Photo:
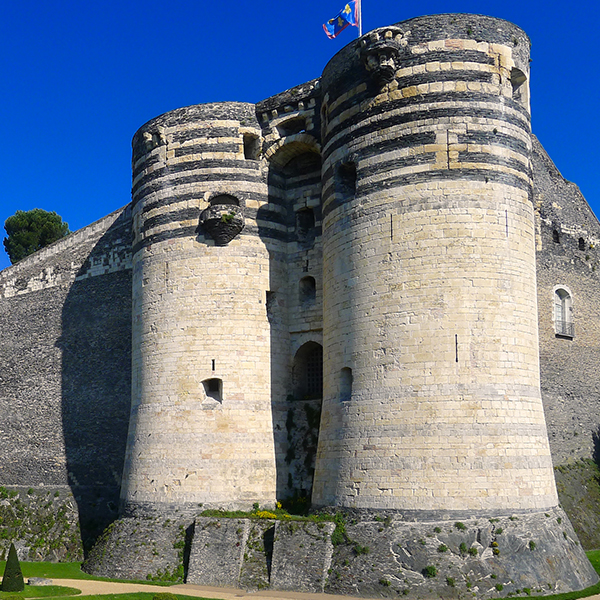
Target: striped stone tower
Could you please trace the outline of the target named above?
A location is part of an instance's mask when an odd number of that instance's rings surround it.
[[[133,400],[121,499],[123,516],[99,542],[85,567],[96,574],[134,578],[185,574],[190,582],[383,597],[496,597],[535,591],[581,589],[599,580],[558,503],[540,393],[539,374],[529,98],[529,39],[512,23],[476,15],[441,15],[418,18],[370,32],[341,50],[327,65],[321,78],[254,104],[228,103],[193,106],[170,112],[147,123],[133,138]],[[322,410],[312,494],[312,507],[352,513],[344,532],[307,525],[197,515],[203,508],[249,509],[255,502],[266,508],[310,485],[314,441],[320,395]],[[294,420],[304,412],[305,427]]]
[[[265,291],[271,289],[268,250],[256,231],[256,211],[266,200],[266,185],[256,155],[261,137],[253,104],[227,103],[187,107],[162,115],[143,126],[134,137],[133,174],[133,361],[132,410],[121,497],[123,515],[215,507],[248,508],[255,502],[271,505],[275,500],[275,463],[271,416],[270,379],[270,342]]]
[[[529,38],[512,23],[482,16],[441,15],[414,19],[374,31],[341,50],[327,65],[322,76],[323,166],[324,398],[313,497],[313,505],[402,510],[406,517],[478,515],[545,510],[558,505],[539,385],[534,226],[531,196],[529,85]]]

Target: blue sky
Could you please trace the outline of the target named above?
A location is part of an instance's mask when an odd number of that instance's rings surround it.
[[[40,208],[58,212],[74,231],[126,204],[130,198],[131,137],[148,119],[182,106],[215,101],[257,101],[318,76],[331,56],[356,37],[356,28],[349,28],[333,41],[326,38],[320,25],[343,7],[343,0],[304,0],[300,2],[173,0],[167,3],[154,0],[110,0],[91,2],[23,0],[3,3],[0,9],[0,51],[3,88],[0,100],[2,131],[0,149],[0,225],[17,210]],[[507,19],[522,27],[532,39],[532,73],[531,84],[533,129],[564,176],[578,184],[596,213],[600,215],[600,188],[596,177],[600,131],[598,45],[599,2],[576,3],[503,0],[497,3],[458,0],[410,2],[363,0],[363,31],[426,14],[449,12],[479,13]],[[7,255],[0,249],[0,270],[10,265]]]

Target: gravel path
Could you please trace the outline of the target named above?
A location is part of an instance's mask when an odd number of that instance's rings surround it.
[[[168,592],[219,600],[235,600],[239,599],[254,600],[352,600],[347,596],[324,594],[314,594],[294,592],[269,591],[251,592],[233,588],[222,588],[185,584],[174,585],[169,587],[143,584],[67,579],[53,579],[53,584],[81,589],[82,595],[115,594],[137,592]],[[588,597],[588,600],[600,600],[600,595]]]
[[[217,600],[234,600],[238,599],[257,600],[349,600],[348,596],[343,596],[327,594],[311,594],[307,593],[272,591],[248,592],[240,589],[230,588],[221,588],[188,584],[180,584],[166,587],[162,586],[130,583],[108,582],[89,580],[61,579],[52,579],[53,584],[75,588],[81,590],[82,595],[113,594],[137,592],[168,592],[201,597]]]

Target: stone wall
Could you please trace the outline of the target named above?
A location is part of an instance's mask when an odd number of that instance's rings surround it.
[[[42,486],[25,488],[17,486],[0,486],[0,559],[5,561],[11,542],[14,542],[20,560],[33,561],[83,561],[84,553],[77,503],[70,489],[66,486]]]
[[[161,578],[197,584],[240,588],[252,591],[264,589],[330,593],[357,596],[396,598],[401,595],[411,598],[460,598],[469,593],[486,598],[555,593],[587,587],[599,580],[582,549],[564,512],[558,509],[525,515],[506,515],[491,519],[470,518],[459,521],[439,519],[426,522],[404,521],[399,513],[364,513],[356,520],[352,514],[336,514],[336,521],[316,522],[254,518],[198,517],[194,519],[138,518],[122,519],[109,528],[84,565],[84,569],[100,576],[139,579]]]
[[[598,377],[598,366],[600,362],[600,305],[598,301],[600,290],[600,224],[576,185],[565,180],[537,140],[533,155],[534,179],[534,197],[537,215],[537,287],[539,322],[541,385],[551,448],[555,465],[560,465],[582,458],[598,458],[598,447],[600,428],[600,381]],[[573,337],[557,334],[554,311],[554,297],[557,286],[568,290],[572,298],[572,313]]]
[[[0,272],[0,432],[2,436],[2,458],[0,470],[0,484],[31,487],[45,494],[44,486],[70,486],[76,500],[83,529],[92,536],[116,515],[130,402],[131,303],[130,250],[130,214],[126,207]]]

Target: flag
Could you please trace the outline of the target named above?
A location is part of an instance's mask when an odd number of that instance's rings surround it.
[[[340,33],[349,25],[358,26],[358,0],[352,0],[345,5],[345,6],[335,17],[327,21],[323,26],[323,28],[327,36],[331,39],[335,38]]]

